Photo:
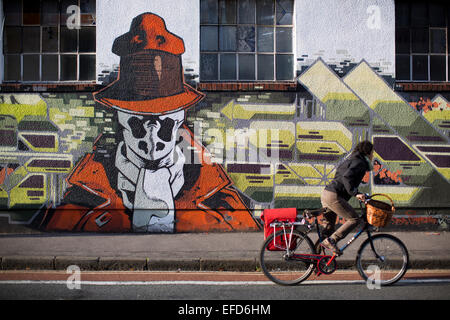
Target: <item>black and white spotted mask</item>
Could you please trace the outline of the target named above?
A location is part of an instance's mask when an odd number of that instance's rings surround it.
[[[144,160],[158,160],[169,154],[175,147],[177,139],[177,131],[183,123],[185,115],[184,109],[180,111],[161,116],[153,115],[142,115],[132,114],[121,111],[117,111],[119,124],[123,127],[123,131],[124,141],[127,146],[140,157]]]

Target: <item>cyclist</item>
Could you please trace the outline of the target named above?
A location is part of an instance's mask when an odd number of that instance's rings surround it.
[[[361,141],[354,149],[352,153],[336,170],[335,176],[331,183],[328,184],[322,192],[321,197],[322,206],[329,209],[323,215],[325,224],[324,233],[327,237],[320,245],[332,251],[337,255],[342,254],[337,246],[337,242],[347,236],[359,223],[360,219],[358,214],[348,202],[353,195],[361,201],[365,201],[365,194],[358,192],[358,187],[367,171],[371,171],[373,168],[372,159],[373,161],[373,144],[368,141]],[[337,215],[344,217],[345,223],[334,232]]]

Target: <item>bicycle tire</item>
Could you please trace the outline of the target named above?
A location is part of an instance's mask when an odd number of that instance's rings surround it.
[[[281,230],[271,235],[263,242],[260,253],[260,265],[263,272],[270,280],[277,284],[286,286],[295,285],[305,280],[310,276],[314,269],[316,263],[309,263],[298,261],[288,260],[283,257],[287,248],[279,251],[272,251],[267,248],[274,238],[275,237],[283,236],[283,231]],[[293,232],[293,237],[296,242],[294,252],[298,254],[300,253],[307,254],[315,254],[314,244],[308,236],[295,230]]]
[[[406,247],[401,240],[396,237],[389,234],[378,234],[371,237],[375,249],[378,255],[384,257],[384,262],[377,258],[376,258],[370,244],[370,238],[366,239],[361,245],[358,251],[356,259],[356,266],[359,273],[366,282],[370,281],[373,285],[378,283],[381,286],[386,286],[394,284],[402,278],[408,269],[409,263],[409,255]],[[374,273],[379,272],[379,274]]]

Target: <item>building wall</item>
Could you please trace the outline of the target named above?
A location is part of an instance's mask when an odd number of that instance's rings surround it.
[[[121,185],[120,171],[136,177],[135,183],[150,183],[141,171],[119,169],[117,157],[125,137],[116,108],[100,103],[91,92],[0,92],[0,217],[2,231],[14,230],[18,225],[46,231],[155,232],[258,231],[258,219],[263,208],[282,207],[313,208],[320,206],[320,192],[333,177],[337,166],[348,156],[357,142],[367,138],[375,143],[375,169],[365,176],[360,191],[385,194],[392,198],[398,209],[390,226],[448,228],[447,220],[450,203],[450,95],[446,92],[403,92],[394,90],[394,32],[393,1],[358,1],[355,5],[336,1],[309,2],[297,0],[296,7],[297,90],[204,91],[205,98],[186,109],[184,125],[177,131],[176,142],[184,157],[182,169],[171,172],[171,176],[183,177],[180,189],[173,197],[173,209],[141,207],[131,211],[125,204],[126,185]],[[199,75],[199,1],[136,1],[132,2],[97,0],[97,71],[100,90],[111,89],[117,77],[120,58],[110,51],[115,39],[130,30],[131,20],[145,12],[153,12],[163,19],[168,30],[183,40],[186,50],[182,57],[184,75]],[[145,224],[153,219],[164,219],[172,214],[173,218],[168,228],[155,228]],[[137,117],[129,129],[137,140],[139,126]],[[123,91],[126,96],[136,89],[125,83]]]
[[[297,70],[303,70],[312,64],[316,59],[321,58],[328,64],[341,76],[351,69],[363,59],[369,63],[379,73],[389,77],[395,77],[395,9],[394,0],[335,1],[331,0],[323,1],[296,1],[296,16]]]
[[[120,58],[111,52],[111,48],[115,38],[129,30],[131,21],[138,15],[145,12],[151,12],[163,17],[168,28],[175,34],[180,36],[185,42],[186,51],[183,55],[183,66],[186,75],[196,75],[198,81],[199,70],[200,28],[200,4],[199,0],[173,0],[169,1],[159,0],[135,0],[131,1],[109,0],[97,0],[97,72],[99,76],[97,80],[101,84],[107,84],[115,79]],[[114,74],[110,77],[108,77],[111,72]]]
[[[4,67],[4,61],[3,50],[2,50],[0,54],[0,81],[3,81]],[[3,35],[3,22],[4,17],[3,8],[3,2],[4,1],[0,0],[0,18],[2,22],[2,26],[1,30]],[[3,36],[2,36],[0,40],[0,44],[3,49]]]

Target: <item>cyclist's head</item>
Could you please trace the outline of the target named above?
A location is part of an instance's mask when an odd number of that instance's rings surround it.
[[[373,149],[373,144],[369,141],[365,140],[357,144],[354,150],[354,152],[358,152],[363,155],[369,157],[371,156]]]

